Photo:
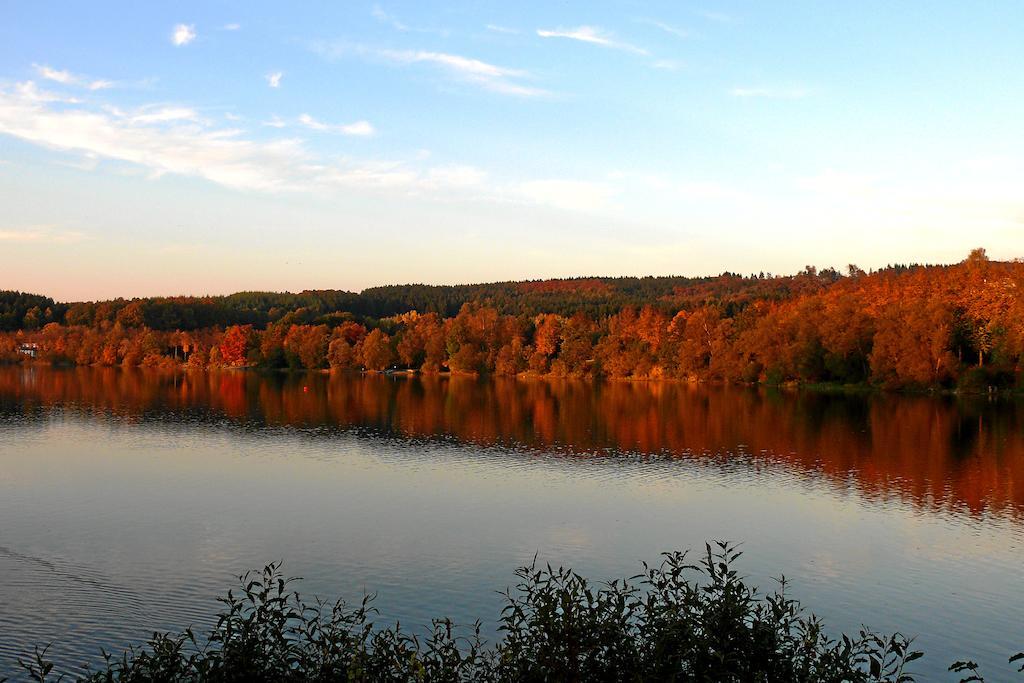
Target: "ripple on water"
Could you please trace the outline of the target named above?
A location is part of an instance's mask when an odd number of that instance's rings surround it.
[[[796,593],[835,630],[854,631],[860,624],[917,634],[928,656],[915,668],[930,680],[946,680],[947,660],[963,656],[981,658],[994,681],[1008,673],[1005,658],[1024,644],[1018,615],[1024,612],[1020,508],[1024,450],[1007,441],[1021,424],[1015,409],[985,417],[1004,437],[961,442],[957,406],[938,402],[917,414],[914,401],[812,415],[783,396],[708,391],[715,409],[678,389],[609,388],[603,401],[532,384],[498,402],[478,385],[465,401],[451,391],[399,394],[416,386],[330,379],[335,398],[290,391],[287,383],[233,375],[225,381],[251,383],[238,406],[200,386],[134,384],[115,400],[100,394],[78,399],[56,379],[49,399],[42,381],[11,402],[0,370],[0,672],[34,643],[59,642],[55,654],[67,667],[95,660],[99,647],[117,650],[158,630],[206,625],[238,573],[284,557],[287,573],[306,576],[303,593],[358,600],[364,591],[377,591],[382,621],[418,625],[437,615],[493,623],[515,567],[533,558],[574,566],[596,580],[632,575],[661,550],[694,547],[716,536],[745,542],[742,569],[763,587],[784,570]],[[87,372],[77,374],[82,392],[93,386]],[[999,444],[998,454],[976,444]],[[938,429],[943,439],[923,439]]]

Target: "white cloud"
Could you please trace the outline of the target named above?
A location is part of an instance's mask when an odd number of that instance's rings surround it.
[[[312,43],[312,50],[327,59],[337,59],[349,54],[353,54],[364,57],[381,59],[392,63],[404,65],[423,64],[431,65],[443,70],[456,80],[472,84],[487,90],[502,94],[525,97],[536,97],[550,95],[547,91],[517,82],[530,76],[528,72],[518,69],[503,67],[472,58],[448,53],[420,50],[407,50],[373,49],[365,46],[342,43]]]
[[[757,87],[735,87],[729,91],[732,96],[740,98],[794,99],[801,99],[807,96],[809,92],[806,88],[798,86],[792,87],[773,87],[759,86]]]
[[[81,232],[55,230],[48,226],[34,226],[21,228],[6,228],[0,227],[0,243],[45,244],[70,244],[82,241],[85,237]]]
[[[115,82],[101,79],[91,80],[82,76],[74,74],[67,70],[60,70],[54,69],[46,65],[35,64],[34,67],[36,71],[42,78],[66,85],[82,87],[92,90],[102,90],[114,87]]]
[[[345,124],[340,127],[341,133],[352,136],[372,136],[377,132],[370,122],[364,120],[360,120],[349,124]]]
[[[546,38],[563,38],[592,44],[607,48],[619,50],[645,56],[650,54],[647,50],[628,43],[615,40],[613,35],[597,27],[583,25],[572,29],[538,29],[536,32],[538,36]]]
[[[77,103],[81,102],[77,98],[60,95],[52,92],[40,90],[34,81],[27,81],[15,84],[15,91],[20,98],[28,102],[54,102]]]
[[[273,72],[266,75],[265,78],[269,87],[274,88],[279,88],[281,81],[283,77],[283,72],[277,71],[278,72]]]
[[[172,106],[151,106],[149,107],[143,107],[137,114],[130,116],[127,120],[134,124],[147,124],[186,121],[197,121],[199,118],[197,113],[193,109],[184,107]]]
[[[223,30],[228,31],[235,31],[240,30],[241,26],[239,23],[230,23],[223,26]]]
[[[287,124],[283,119],[276,115],[274,115],[268,120],[263,122],[262,125],[264,126],[276,128],[284,128]]]
[[[171,39],[173,44],[180,47],[191,43],[196,37],[196,33],[194,25],[181,24],[177,24],[173,30]]]
[[[57,70],[45,65],[34,65],[37,72],[42,78],[64,84],[72,84],[76,79],[66,70]]]
[[[313,130],[328,132],[335,132],[351,136],[370,136],[374,135],[376,131],[370,122],[363,120],[358,121],[348,124],[329,124],[318,121],[309,115],[304,113],[298,119],[300,124]]]
[[[303,114],[299,116],[299,122],[309,128],[316,130],[326,130],[330,127],[328,125],[317,121],[307,114]]]

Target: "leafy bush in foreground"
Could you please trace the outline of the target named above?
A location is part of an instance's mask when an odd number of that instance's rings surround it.
[[[224,606],[213,629],[202,639],[190,630],[178,634],[156,633],[144,647],[130,649],[117,658],[104,653],[104,667],[75,679],[85,683],[187,682],[410,681],[451,682],[555,681],[806,682],[907,682],[916,680],[907,665],[922,656],[903,635],[880,636],[863,629],[856,637],[827,638],[817,617],[805,616],[798,602],[787,596],[784,578],[775,593],[761,596],[732,568],[740,553],[727,543],[717,543],[695,564],[682,552],[666,553],[660,566],[646,566],[640,575],[596,586],[571,570],[533,565],[517,569],[518,585],[506,592],[507,603],[500,617],[501,640],[488,648],[480,635],[480,624],[461,630],[445,619],[435,620],[425,635],[408,634],[400,626],[380,628],[373,623],[372,596],[353,607],[342,602],[304,601],[275,563],[240,578],[241,591],[219,599]],[[58,680],[44,650],[37,649],[33,661],[19,662],[32,681]],[[969,675],[962,681],[980,681],[974,662],[958,662],[949,669]]]

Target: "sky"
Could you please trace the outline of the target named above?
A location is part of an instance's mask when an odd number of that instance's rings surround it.
[[[459,283],[575,276],[796,272],[806,265],[875,268],[891,263],[956,263],[978,245],[1000,260],[1024,256],[1024,4],[1018,0],[824,3],[808,0],[628,2],[255,2],[6,2],[0,3],[0,288],[33,291],[64,300],[261,290],[350,289],[393,283]]]

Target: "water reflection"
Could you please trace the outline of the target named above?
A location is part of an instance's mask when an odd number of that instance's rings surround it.
[[[922,508],[976,515],[995,513],[1018,517],[1024,509],[1024,405],[1019,401],[885,395],[830,395],[665,383],[525,381],[512,379],[480,380],[462,377],[411,377],[261,374],[242,372],[167,374],[104,368],[49,369],[0,367],[0,411],[31,416],[55,407],[129,421],[161,420],[169,411],[193,420],[223,422],[242,428],[257,426],[358,429],[412,438],[453,438],[468,444],[510,447],[580,456],[614,453],[680,458],[712,458],[724,461],[747,460],[788,468],[792,473],[824,479],[839,488],[854,487],[868,499],[900,498]]]

